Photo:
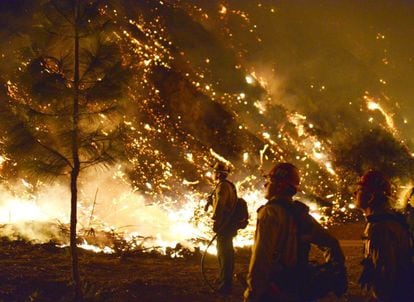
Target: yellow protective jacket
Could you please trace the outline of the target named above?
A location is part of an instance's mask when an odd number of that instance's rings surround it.
[[[305,259],[299,259],[298,246],[301,242],[306,241],[314,244],[321,248],[325,249],[325,255],[326,261],[332,261],[344,266],[344,257],[338,241],[327,232],[308,212],[308,207],[299,202],[286,199],[273,198],[265,205],[258,210],[256,229],[247,279],[248,286],[244,294],[244,301],[254,302],[259,301],[264,294],[269,288],[273,277],[280,267],[295,269],[299,262],[307,261],[307,254]],[[299,226],[295,217],[289,212],[288,208],[293,202],[301,209],[300,219],[305,227],[304,231],[299,232]]]
[[[364,233],[364,252],[363,269],[359,282],[362,287],[372,291],[373,296],[381,301],[414,301],[413,290],[414,285],[413,283],[410,239],[408,231],[408,227],[404,225],[405,222],[403,217],[389,210],[379,212],[375,212],[371,215],[367,216],[367,224]]]
[[[229,218],[233,211],[237,201],[237,196],[236,189],[233,183],[227,180],[221,180],[217,185],[213,193],[213,214],[212,218],[214,222],[213,229],[216,232],[226,232],[229,230],[224,225],[228,223]]]

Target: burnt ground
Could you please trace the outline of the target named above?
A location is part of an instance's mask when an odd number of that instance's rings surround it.
[[[224,297],[213,293],[203,281],[200,271],[200,253],[187,254],[184,258],[172,258],[156,254],[146,253],[123,255],[113,255],[99,254],[79,249],[80,255],[81,273],[86,301],[131,301],[154,302],[177,301],[190,302],[241,301],[243,288],[240,282],[236,281],[232,295]],[[68,248],[57,248],[53,244],[33,245],[24,241],[13,241],[1,240],[0,245],[0,301],[70,301],[72,293],[70,281],[71,277],[70,257]],[[361,268],[359,264],[362,252],[362,244],[359,238],[363,228],[362,224],[356,223],[333,227],[330,231],[341,240],[346,258],[350,283],[348,291],[342,298],[338,299],[332,295],[320,301],[364,301],[363,292],[358,288],[356,281]],[[242,275],[246,273],[249,257],[249,249],[237,250],[236,272]],[[209,256],[206,260],[206,272],[209,280],[213,281],[217,268],[215,256]],[[320,254],[314,250],[311,255],[315,259],[320,258]]]

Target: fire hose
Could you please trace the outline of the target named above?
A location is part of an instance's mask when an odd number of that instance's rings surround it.
[[[234,214],[236,209],[236,206],[237,200],[233,208],[228,217],[220,227],[216,233],[209,242],[205,250],[202,255],[201,260],[201,273],[204,281],[213,292],[216,292],[218,289],[213,286],[208,280],[205,274],[204,264],[208,249],[216,239],[217,238],[217,234],[225,228],[230,222],[233,217]],[[237,190],[236,192],[236,201],[237,199]],[[208,202],[206,206],[208,209]]]
[[[215,234],[209,242],[201,258],[201,273],[204,281],[208,286],[211,289],[215,292],[217,291],[217,287],[216,289],[208,280],[205,274],[204,265],[206,255],[209,248],[217,237],[217,234]]]

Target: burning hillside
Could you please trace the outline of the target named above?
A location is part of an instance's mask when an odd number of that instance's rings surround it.
[[[310,205],[315,216],[326,224],[352,219],[355,215],[350,198],[355,177],[369,167],[379,166],[395,179],[395,191],[400,192],[409,187],[413,171],[413,163],[407,105],[409,83],[397,86],[395,78],[409,73],[400,66],[411,60],[402,52],[397,29],[409,30],[402,21],[392,26],[385,21],[375,7],[368,4],[363,8],[371,12],[373,25],[364,22],[358,13],[345,21],[343,14],[352,11],[357,4],[292,4],[275,1],[145,1],[124,1],[99,7],[99,15],[114,22],[104,36],[116,44],[120,69],[128,69],[130,78],[111,78],[110,83],[125,81],[125,86],[113,85],[105,93],[112,91],[117,104],[123,104],[115,119],[109,114],[113,107],[102,108],[98,101],[86,105],[100,114],[90,120],[94,139],[117,138],[108,145],[103,144],[105,159],[110,159],[106,168],[92,168],[80,175],[79,208],[79,229],[121,234],[123,238],[146,248],[174,246],[178,242],[189,247],[202,246],[212,233],[209,219],[202,210],[206,194],[212,189],[211,166],[216,160],[227,162],[233,169],[231,177],[236,183],[240,193],[249,203],[252,224],[238,238],[238,246],[251,244],[256,208],[264,202],[261,191],[263,180],[262,175],[274,162],[289,161],[300,167],[303,178],[299,197]],[[22,49],[27,45],[33,23],[40,22],[37,4],[20,1],[2,7],[3,20],[17,19],[15,23],[5,24],[2,34],[9,41],[2,44],[1,55],[3,63],[1,105],[2,115],[17,124],[14,130],[4,131],[2,136],[0,221],[3,235],[46,241],[52,239],[67,243],[58,226],[69,222],[69,187],[58,175],[69,175],[67,170],[57,170],[52,178],[45,179],[27,172],[28,160],[23,158],[29,151],[26,140],[16,145],[12,135],[22,132],[23,119],[35,119],[35,110],[50,115],[54,100],[39,107],[33,105],[20,76],[28,69],[62,79],[67,71],[59,62],[43,58],[38,65],[29,64],[30,58]],[[33,144],[45,142],[45,137],[56,130],[56,123],[49,127],[37,123],[30,131]],[[84,83],[85,95],[102,100],[104,93]],[[64,58],[67,54],[62,46],[52,54]],[[54,227],[38,228],[35,222],[54,223]],[[89,75],[98,82],[110,81],[98,74]],[[98,147],[92,144],[87,151],[94,155]],[[395,14],[405,15],[404,3]],[[103,241],[93,243],[103,250],[106,245]],[[392,5],[384,0],[383,6]]]

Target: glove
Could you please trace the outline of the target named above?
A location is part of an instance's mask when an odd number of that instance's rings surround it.
[[[206,213],[211,205],[212,205],[213,201],[212,195],[209,195],[207,198],[207,202],[205,206],[204,205],[204,210]]]

